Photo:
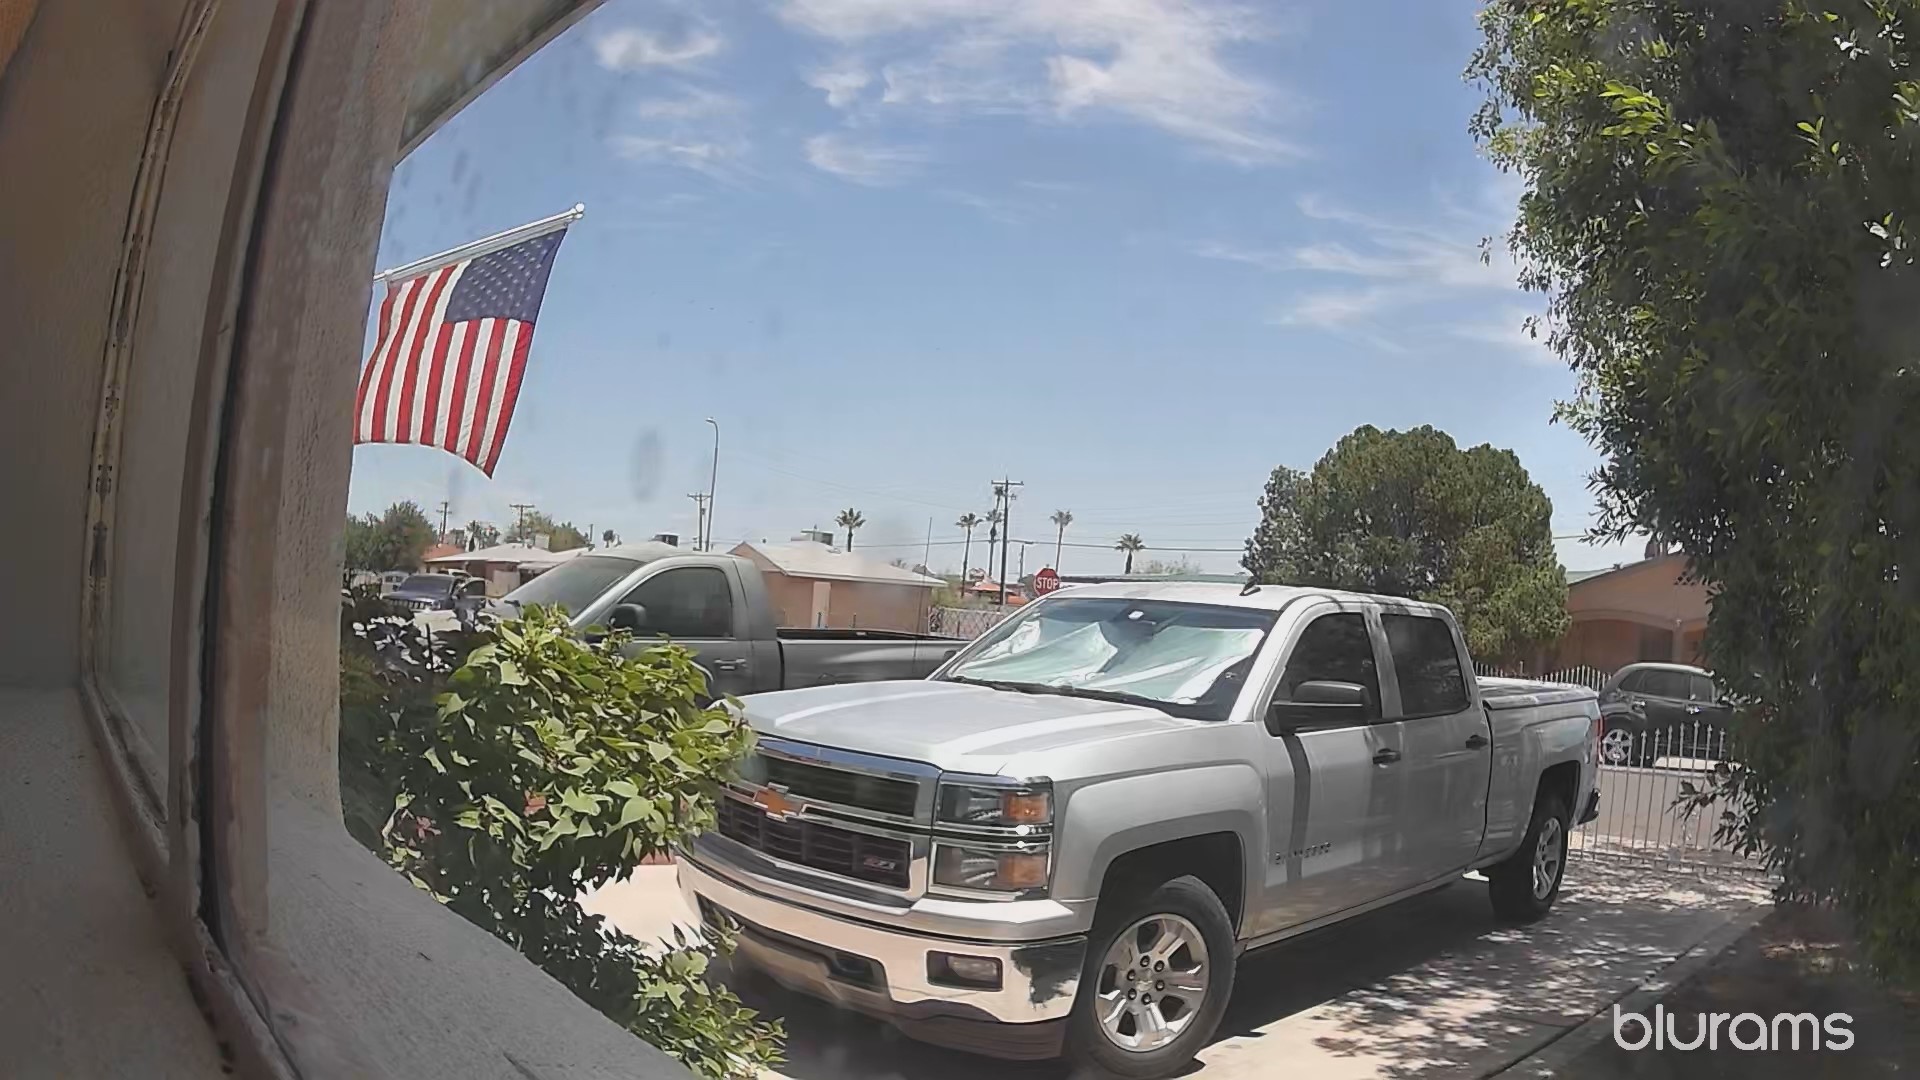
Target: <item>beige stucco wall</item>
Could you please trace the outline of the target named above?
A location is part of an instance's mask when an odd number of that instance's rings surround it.
[[[67,686],[76,679],[88,477],[109,302],[144,137],[184,3],[100,0],[42,4],[0,80],[0,274],[0,327],[7,328],[0,364],[7,385],[28,390],[0,396],[0,505],[26,527],[8,530],[7,555],[0,574],[16,618],[0,652],[0,685]]]
[[[834,627],[906,631],[923,629],[925,608],[930,599],[930,591],[913,586],[863,582],[833,582],[829,614],[829,625]]]
[[[1637,564],[1569,586],[1568,611],[1575,620],[1630,615],[1665,626],[1703,624],[1708,615],[1708,593],[1703,585],[1682,581],[1686,563],[1682,556],[1670,555]]]
[[[1651,660],[1699,663],[1699,644],[1708,614],[1708,595],[1705,586],[1683,580],[1685,558],[1670,554],[1570,585],[1568,595],[1568,612],[1573,621],[1568,631],[1548,653],[1546,666],[1555,669],[1583,665],[1610,672],[1633,662]]]

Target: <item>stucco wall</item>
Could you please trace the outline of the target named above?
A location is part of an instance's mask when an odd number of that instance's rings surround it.
[[[0,276],[0,325],[8,330],[0,367],[6,385],[29,389],[0,398],[0,505],[8,508],[7,556],[0,571],[12,609],[26,617],[9,621],[0,655],[0,685],[70,686],[77,674],[87,488],[106,324],[128,204],[151,111],[184,5],[180,0],[52,0],[41,5],[0,81]]]
[[[1685,558],[1675,555],[1646,561],[1576,583],[1569,587],[1568,610],[1577,620],[1582,614],[1606,612],[1627,612],[1639,614],[1663,624],[1704,622],[1708,614],[1708,595],[1703,585],[1681,581],[1685,568]]]
[[[833,582],[828,623],[832,627],[911,631],[923,629],[925,608],[930,599],[930,590],[909,586],[862,582]]]

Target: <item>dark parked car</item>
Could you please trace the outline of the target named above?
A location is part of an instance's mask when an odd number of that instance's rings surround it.
[[[1600,748],[1602,762],[1613,765],[1646,765],[1663,756],[1723,759],[1730,709],[1712,675],[1699,667],[1666,663],[1638,663],[1622,668],[1604,683],[1599,693],[1603,727]]]
[[[483,604],[485,599],[485,582],[477,578],[435,573],[413,573],[384,597],[389,603],[407,612],[471,609]]]

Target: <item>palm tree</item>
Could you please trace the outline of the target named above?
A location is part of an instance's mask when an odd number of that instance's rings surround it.
[[[1128,533],[1121,536],[1115,546],[1116,550],[1126,553],[1125,573],[1130,575],[1133,571],[1133,562],[1134,554],[1146,548],[1143,540],[1136,534]]]
[[[986,575],[988,579],[992,579],[994,574],[994,551],[999,538],[999,526],[1004,517],[1000,509],[996,506],[986,517],[986,521],[989,525],[989,553],[986,562]]]
[[[499,542],[499,530],[490,523],[476,519],[469,521],[465,527],[468,543],[468,551],[495,545]]]
[[[1063,544],[1065,528],[1073,522],[1073,513],[1069,510],[1057,510],[1050,516],[1050,521],[1057,526],[1056,555],[1053,566],[1056,571],[1059,569]]]
[[[854,532],[865,524],[864,516],[856,509],[849,507],[841,512],[836,518],[834,523],[847,530],[847,551],[852,552],[854,545]]]
[[[971,534],[978,525],[982,523],[982,519],[976,514],[969,512],[964,514],[955,522],[956,526],[962,528],[966,534],[966,540],[963,549],[963,568],[961,578],[961,589],[965,588],[969,566]]]

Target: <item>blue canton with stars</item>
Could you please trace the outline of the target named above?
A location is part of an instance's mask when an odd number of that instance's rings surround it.
[[[554,258],[566,230],[561,229],[474,259],[460,276],[448,301],[444,319],[449,323],[486,318],[506,318],[533,324],[539,311]]]

